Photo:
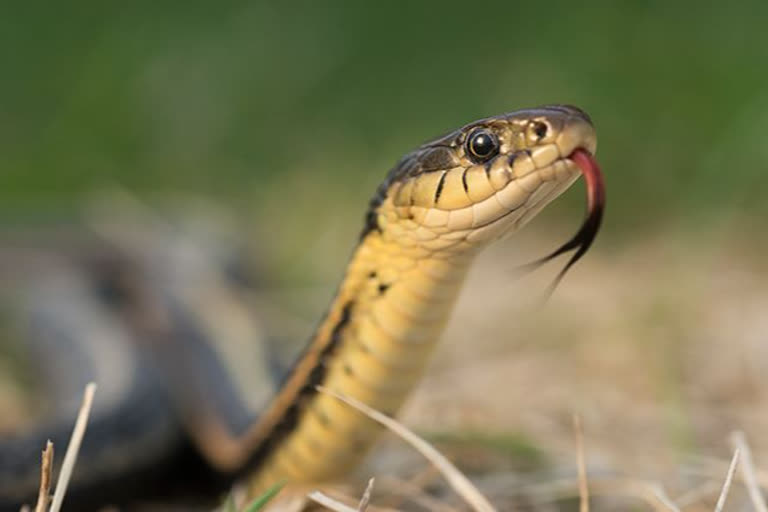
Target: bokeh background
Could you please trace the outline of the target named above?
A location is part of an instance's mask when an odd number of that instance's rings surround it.
[[[582,414],[590,464],[600,471],[617,471],[664,482],[681,493],[702,483],[686,473],[691,457],[728,460],[727,432],[744,428],[759,459],[768,467],[767,413],[768,271],[765,219],[768,214],[768,69],[767,2],[757,0],[730,5],[698,2],[549,2],[220,2],[206,6],[189,2],[102,2],[5,4],[0,15],[0,222],[15,229],[80,218],[83,204],[105,186],[122,186],[154,206],[178,196],[202,197],[229,212],[266,271],[276,306],[286,312],[285,332],[306,335],[331,293],[362,223],[362,212],[376,185],[399,156],[424,141],[479,117],[545,103],[573,103],[590,112],[599,133],[598,156],[607,177],[608,204],[604,228],[592,252],[545,306],[536,301],[555,268],[528,279],[516,280],[513,266],[554,246],[579,225],[584,191],[577,185],[519,237],[489,251],[472,274],[445,344],[404,417],[424,430],[491,431],[546,456],[567,473],[572,456],[571,412]],[[704,491],[688,505],[692,511],[712,497]]]

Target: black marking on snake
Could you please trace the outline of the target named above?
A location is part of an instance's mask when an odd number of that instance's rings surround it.
[[[420,172],[429,172],[438,170],[452,168],[457,164],[455,154],[453,150],[444,146],[436,146],[428,149],[420,155],[418,160],[419,170],[409,169],[410,172],[416,174]]]
[[[349,301],[343,308],[339,319],[331,331],[330,337],[328,342],[321,352],[319,356],[317,365],[313,369],[306,383],[301,392],[303,394],[314,394],[318,385],[322,384],[327,370],[325,363],[328,358],[335,352],[341,340],[341,335],[343,330],[347,325],[351,317],[351,312],[354,301]]]
[[[490,160],[484,164],[485,173],[490,181],[491,164],[492,165],[493,160]]]
[[[448,173],[446,170],[441,176],[437,186],[434,198],[434,203],[437,204],[442,193],[444,186],[446,177]]]
[[[375,271],[371,271],[370,273],[369,271],[368,278],[371,279],[375,279],[377,276],[377,272]]]
[[[317,386],[322,384],[327,374],[328,367],[326,363],[336,350],[341,342],[343,330],[348,324],[351,318],[354,301],[349,301],[343,307],[339,318],[331,331],[328,341],[318,355],[315,365],[312,369],[303,387],[299,390],[298,395],[287,408],[279,421],[254,453],[249,462],[240,472],[244,472],[263,462],[285,437],[295,430],[301,416],[309,405],[312,397],[317,394]],[[330,420],[323,414],[316,411],[321,422],[326,426],[330,426]],[[289,378],[294,372],[289,372]],[[298,359],[303,360],[304,356]]]
[[[384,180],[379,186],[370,202],[363,229],[360,236],[361,240],[373,230],[381,232],[381,226],[378,225],[378,209],[384,202],[392,185],[427,172],[455,168],[459,163],[460,153],[456,151],[458,146],[462,145],[468,129],[475,126],[483,126],[486,121],[480,121],[450,132],[430,142],[403,156],[389,172]]]
[[[309,382],[317,383],[322,382],[324,375],[326,370],[325,365],[327,357],[324,353],[319,359],[318,363],[311,371],[306,382],[311,383]],[[302,394],[304,391],[302,389]]]
[[[514,152],[508,156],[508,165],[511,167],[513,167],[514,163],[518,157],[519,156],[519,152]]]
[[[366,214],[365,218],[364,227],[361,233],[360,238],[361,241],[370,233],[375,231],[380,233],[382,232],[381,228],[378,223],[378,212],[377,210],[378,206],[375,207],[371,206]]]
[[[277,428],[278,428],[281,434],[286,433],[293,430],[297,426],[299,414],[299,402],[293,402],[285,412]]]
[[[378,209],[384,202],[392,185],[427,172],[449,169],[459,164],[455,149],[455,140],[462,131],[458,130],[446,135],[405,155],[389,172],[384,180],[379,186],[370,202],[363,229],[360,236],[360,240],[373,231],[382,231],[378,223]],[[413,205],[413,197],[410,204]]]
[[[378,291],[379,295],[383,295],[389,288],[392,285],[388,284],[382,283],[378,285]]]
[[[350,376],[354,376],[355,373],[351,366],[347,363],[346,362],[343,366],[343,370],[346,375]]]
[[[468,195],[469,192],[468,188],[469,189],[467,181],[467,173],[469,168],[465,168],[462,174],[462,183],[464,190]]]

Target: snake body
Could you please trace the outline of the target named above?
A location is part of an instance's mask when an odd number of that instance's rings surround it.
[[[463,282],[476,255],[491,242],[522,227],[580,176],[579,158],[590,158],[596,148],[596,134],[588,116],[576,107],[557,105],[519,111],[479,120],[424,145],[404,157],[387,176],[374,195],[365,218],[365,226],[332,302],[306,347],[276,389],[272,399],[253,423],[236,432],[215,410],[212,399],[196,401],[185,396],[184,383],[201,376],[176,370],[171,395],[187,436],[200,454],[219,474],[246,475],[252,495],[278,481],[315,482],[333,480],[351,469],[367,451],[380,428],[371,420],[327,394],[317,393],[318,384],[392,415],[396,413],[422,373],[429,356],[444,329]],[[581,243],[584,251],[597,229],[600,217]],[[183,335],[168,345],[174,350],[183,350]],[[160,358],[168,368],[171,358]],[[575,248],[573,240],[563,248]]]

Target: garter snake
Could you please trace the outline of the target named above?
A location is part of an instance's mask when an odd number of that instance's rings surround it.
[[[575,249],[566,269],[588,249],[599,227],[603,204],[602,178],[593,157],[597,139],[590,118],[575,106],[553,105],[484,118],[425,144],[401,159],[377,189],[364,218],[364,227],[331,304],[302,353],[275,386],[261,411],[244,423],[235,387],[227,386],[227,368],[219,363],[207,341],[216,329],[203,327],[222,321],[203,304],[185,298],[197,291],[187,283],[197,270],[172,280],[177,264],[152,273],[153,263],[139,265],[145,272],[107,272],[108,278],[99,277],[100,293],[66,290],[54,302],[46,291],[48,304],[78,304],[78,296],[95,317],[107,313],[137,341],[129,355],[133,366],[143,369],[149,352],[153,371],[131,380],[134,388],[148,390],[123,393],[92,429],[93,442],[85,447],[74,484],[83,496],[127,474],[138,475],[186,443],[219,475],[244,476],[253,494],[278,481],[315,482],[336,479],[356,465],[380,429],[360,413],[316,390],[319,384],[390,414],[395,414],[422,373],[429,356],[443,330],[474,257],[490,242],[517,231],[583,174],[588,184],[588,215],[577,235],[544,260]],[[38,445],[17,439],[0,443],[0,504],[31,501],[36,491],[34,478],[21,478],[26,467],[37,463]],[[49,338],[88,328],[87,315],[57,305],[45,324],[63,325],[56,317],[81,318],[54,332]],[[119,331],[119,326],[106,323],[98,332]],[[104,437],[111,445],[99,441],[101,431],[120,430]],[[158,380],[163,393],[149,391]],[[221,286],[207,282],[197,289]],[[111,293],[102,294],[105,280]]]

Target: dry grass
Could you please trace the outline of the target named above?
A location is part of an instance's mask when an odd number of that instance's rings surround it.
[[[430,444],[399,422],[355,399],[339,394],[320,386],[317,390],[332,396],[363,413],[375,421],[381,424],[406,442],[423,456],[439,470],[451,487],[465,502],[474,512],[495,512],[495,508],[477,489],[466,476],[462,473],[444,456]]]
[[[96,389],[96,383],[89,383],[85,388],[83,400],[75,424],[63,461],[53,497],[50,507],[49,512],[59,512],[63,502],[71,476],[75,466],[82,441],[86,431],[89,414],[93,404],[93,400]]]
[[[41,468],[41,475],[38,498],[35,508],[35,512],[47,512],[50,502],[50,493],[52,477],[54,450],[53,444],[49,439],[42,453]]]
[[[558,510],[587,503],[593,511],[622,510],[642,504],[652,510],[697,512],[716,509],[734,445],[729,435],[736,427],[747,432],[753,446],[739,445],[740,460],[728,494],[726,508],[762,510],[768,475],[758,467],[768,459],[768,421],[762,412],[768,407],[768,357],[764,333],[768,331],[768,267],[748,246],[727,233],[715,233],[702,240],[665,232],[656,239],[631,242],[619,252],[597,248],[560,287],[547,305],[539,308],[535,291],[548,283],[547,270],[515,282],[515,261],[526,261],[552,244],[511,241],[509,247],[498,247],[479,260],[456,307],[456,313],[427,376],[401,417],[406,424],[424,432],[496,432],[519,436],[545,456],[546,462],[520,471],[477,462],[485,461],[488,447],[479,444],[475,455],[440,446],[450,458],[455,456],[484,494],[500,509]],[[438,498],[446,508],[456,505],[433,479],[414,489],[412,476],[421,467],[389,441],[384,443],[362,474],[377,476],[378,494],[411,495],[404,508],[422,510],[423,497]],[[577,410],[583,426],[584,461],[574,464],[572,411]],[[520,245],[534,248],[510,261],[509,255]],[[587,492],[578,474],[589,474]]]
[[[585,458],[583,435],[580,418],[578,414],[573,414],[573,421],[576,445],[576,451],[578,474],[579,488],[580,504],[579,508],[580,512],[589,512],[589,490],[586,467]]]
[[[730,490],[733,479],[739,459],[740,453],[738,447],[734,452],[733,457],[724,481],[723,486],[715,507],[715,512],[721,512],[724,508],[726,499]]]
[[[70,479],[75,466],[82,441],[85,434],[96,388],[96,383],[89,383],[85,389],[82,403],[77,416],[71,437],[66,451],[53,496],[50,497],[54,451],[53,443],[48,441],[42,453],[41,468],[41,476],[38,499],[34,512],[60,512]],[[29,506],[25,505],[21,510],[30,510]]]
[[[430,461],[457,494],[461,496],[469,508],[476,511],[494,512],[498,509],[490,503],[471,482],[431,445],[395,420],[351,398],[331,392],[324,388],[318,388],[322,392],[327,393],[355,408],[382,424]],[[662,486],[656,483],[626,478],[598,478],[592,485],[597,495],[636,498],[647,503],[654,511],[681,512],[683,503],[692,510],[699,510],[698,503],[717,487],[716,482],[710,480],[706,486],[699,486],[690,490],[675,503],[666,493]],[[579,512],[589,512],[590,507],[583,435],[578,415],[574,415],[573,419],[576,442],[577,479],[568,481],[554,481],[522,489],[523,493],[542,495],[543,499],[538,501],[539,506],[573,496],[579,496]],[[742,453],[749,454],[750,450],[742,433],[734,432],[730,436],[735,449],[714,507],[714,512],[722,512],[733,484]],[[350,497],[334,498],[320,491],[312,491],[308,496],[310,500],[336,512],[359,512],[367,510],[374,479],[371,477],[358,507],[349,506]],[[757,483],[756,472],[750,460],[742,462],[742,480],[749,493],[755,510],[760,511],[763,504],[762,492]],[[453,510],[448,504],[430,500],[425,508],[429,510]],[[410,488],[409,493],[416,496],[427,495],[424,489]],[[409,487],[406,482],[390,477],[396,487]],[[378,507],[372,510],[384,510]]]
[[[588,484],[586,473],[586,456],[581,425],[578,415],[573,415],[573,424],[576,442],[577,478],[572,481],[554,481],[522,489],[523,493],[543,495],[550,500],[560,500],[571,495],[580,497],[580,512],[589,512],[589,487],[599,495],[626,496],[638,497],[644,500],[655,510],[666,510],[676,512],[683,509],[669,499],[659,485],[639,480],[600,478]],[[321,392],[328,393],[381,423],[429,460],[467,505],[476,512],[493,512],[497,510],[480,491],[437,450],[426,441],[395,420],[349,397],[337,394],[320,387]],[[68,448],[52,501],[48,507],[53,459],[53,445],[49,441],[42,455],[40,493],[35,512],[59,512],[65,495],[68,481],[71,475],[86,428],[96,386],[91,383],[86,389],[83,401]],[[765,506],[759,485],[758,472],[753,466],[750,449],[742,432],[733,432],[730,437],[735,449],[714,508],[715,512],[722,512],[736,475],[741,455],[745,454],[741,475],[755,509],[759,512]],[[370,502],[375,479],[370,478],[361,499],[356,506],[349,505],[350,497],[332,497],[321,491],[310,492],[307,497],[314,502],[336,512],[395,512],[395,508],[373,507]],[[705,488],[699,487],[682,496],[680,500],[692,505],[706,494],[711,487],[711,483]],[[433,507],[426,507],[431,510],[453,510],[449,505],[432,501]],[[260,510],[268,503],[268,496],[260,506],[251,505],[247,510]],[[411,494],[426,494],[425,489],[410,489]],[[296,511],[305,509],[305,503],[300,503]],[[539,506],[547,503],[545,499],[539,501]],[[403,483],[394,479],[395,484],[399,486]],[[26,505],[22,510],[32,510]]]
[[[718,509],[766,511],[764,495],[768,486],[768,448],[768,416],[768,351],[764,342],[768,326],[768,271],[764,262],[722,234],[698,241],[664,233],[658,240],[635,241],[619,250],[598,250],[580,264],[543,308],[536,305],[537,294],[548,282],[547,270],[515,282],[509,247],[497,247],[478,261],[433,364],[402,416],[402,421],[418,432],[489,432],[514,435],[544,458],[534,461],[527,450],[505,452],[502,459],[522,459],[522,469],[501,464],[487,453],[500,449],[480,442],[468,453],[443,442],[436,447],[457,465],[496,509],[549,512],[558,510],[707,512]],[[360,496],[369,476],[376,476],[375,495],[366,510],[431,510],[453,512],[465,509],[436,473],[409,449],[388,438],[350,482],[357,491],[328,495],[353,510],[360,508]],[[321,286],[313,303],[296,316],[307,318],[307,331],[327,299],[328,287]],[[534,240],[519,243],[533,249],[515,257],[523,262],[553,244]],[[580,425],[573,424],[574,410]]]
[[[747,443],[745,434],[739,430],[731,434],[730,438],[731,444],[734,448],[734,451],[741,454],[741,463],[740,465],[742,478],[749,493],[749,497],[756,512],[768,512],[768,507],[766,507],[766,503],[758,484],[751,452]]]

